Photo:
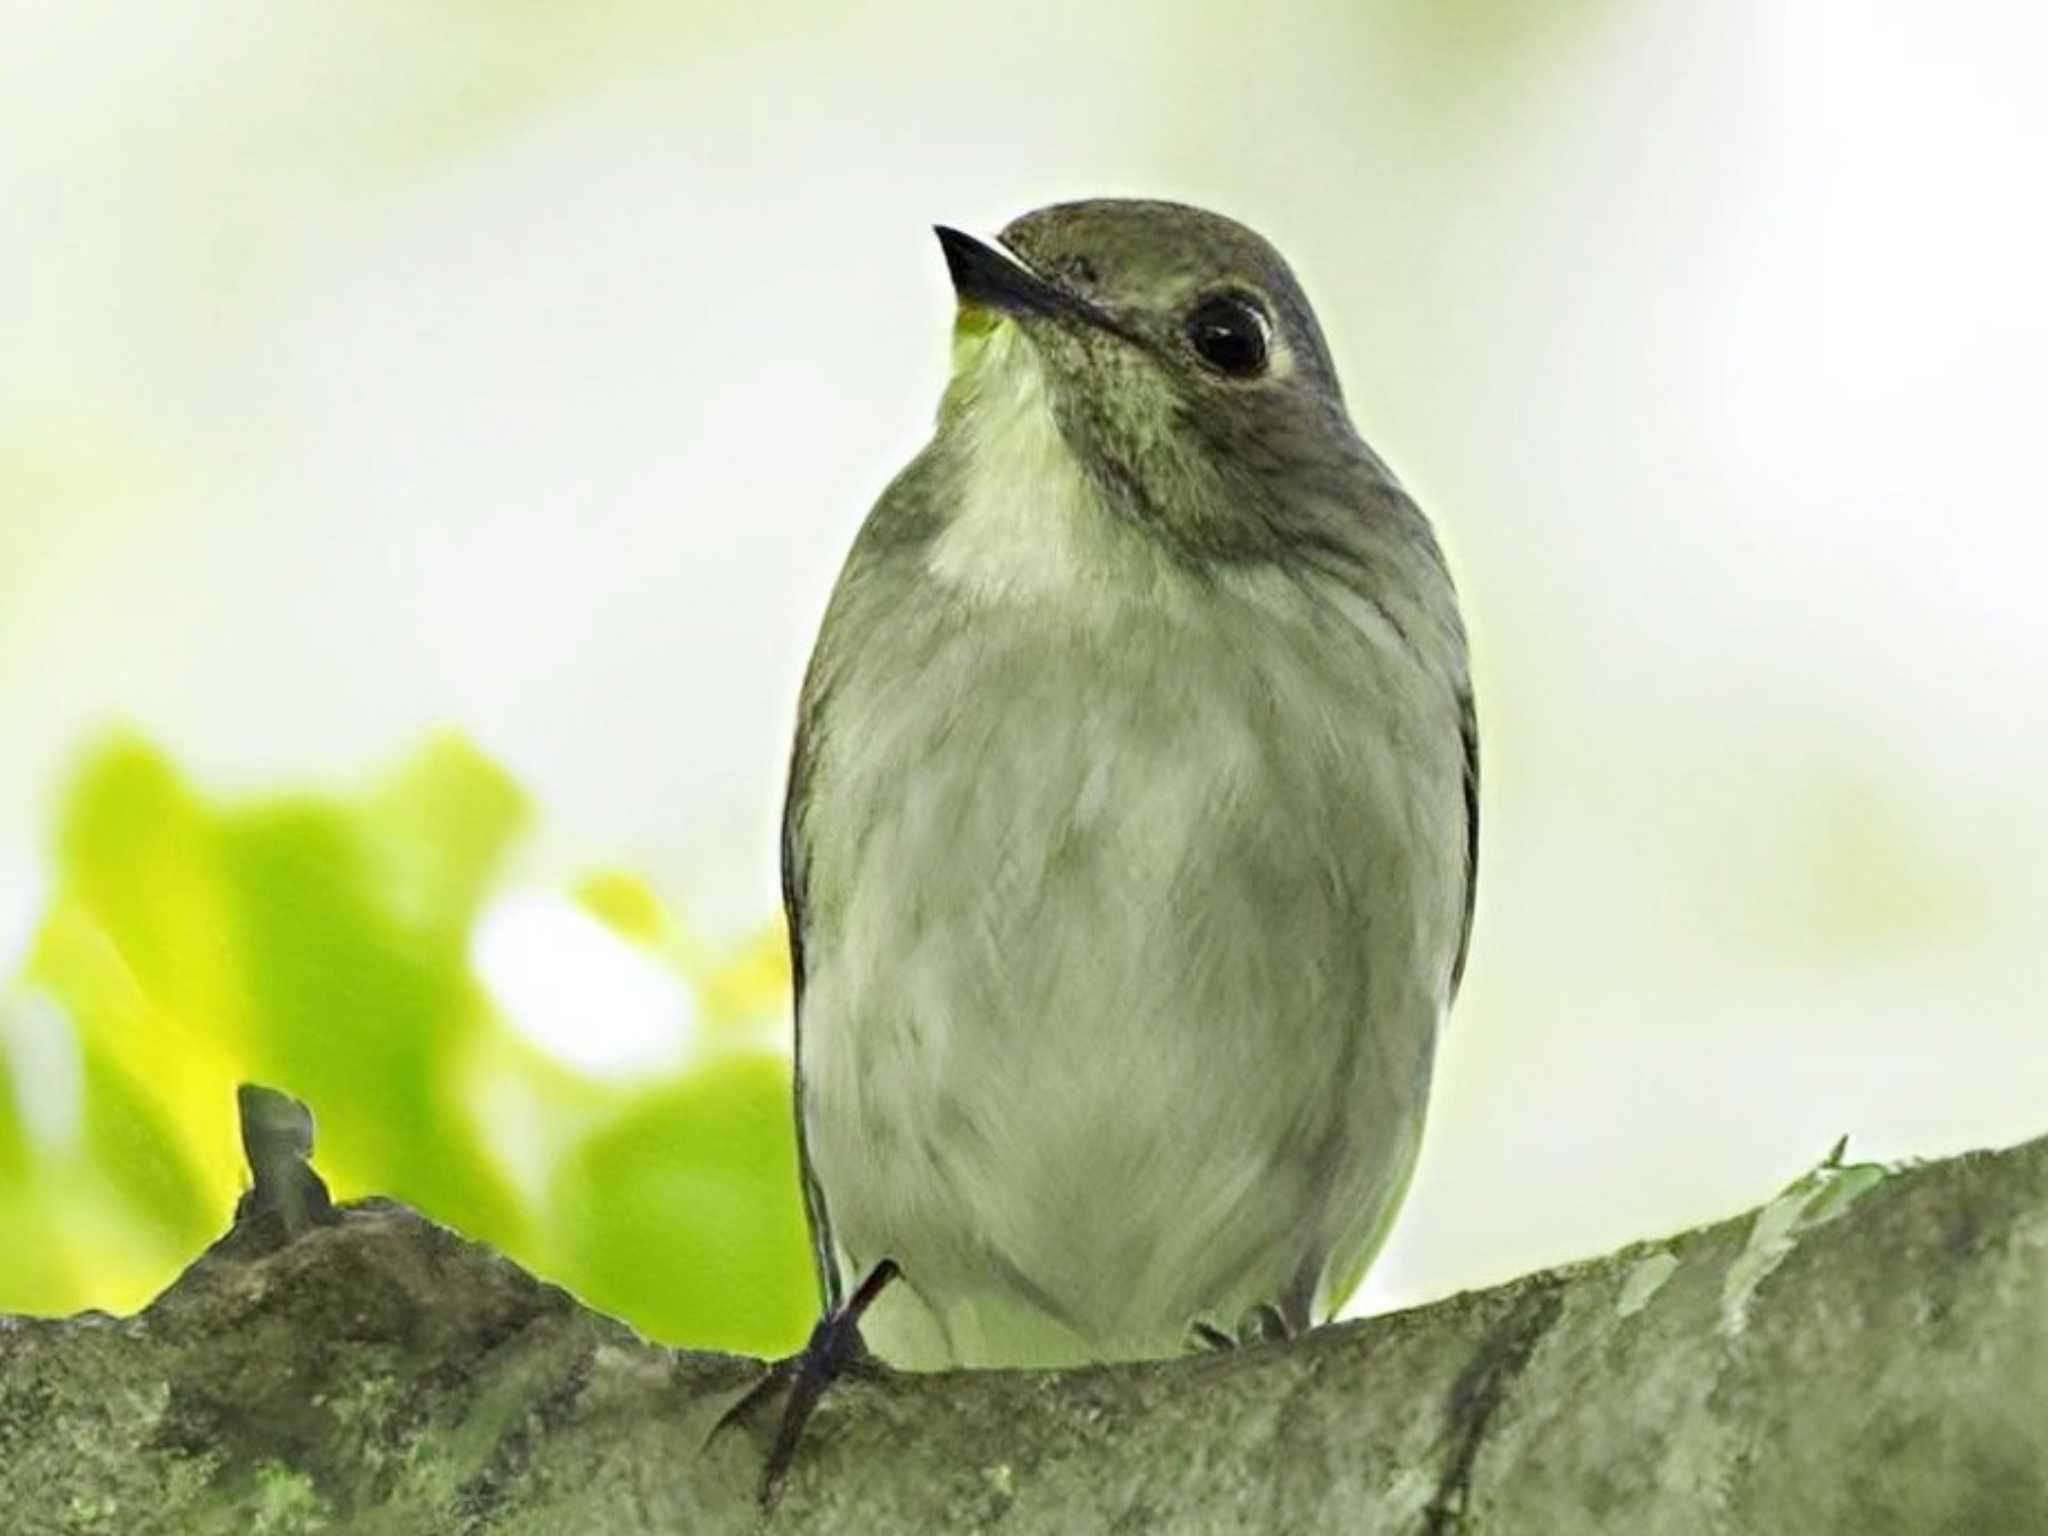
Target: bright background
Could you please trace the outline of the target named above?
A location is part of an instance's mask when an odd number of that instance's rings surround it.
[[[811,1305],[788,1144],[775,824],[796,680],[829,584],[864,508],[925,435],[945,363],[950,306],[931,222],[989,230],[1036,203],[1104,192],[1177,197],[1240,215],[1288,251],[1325,320],[1358,422],[1438,518],[1472,619],[1487,758],[1479,933],[1419,1180],[1364,1305],[1406,1303],[1745,1208],[1851,1135],[1853,1156],[1934,1155],[2048,1131],[2048,759],[2042,355],[2048,346],[2044,13],[2008,4],[1404,1],[999,7],[655,4],[18,0],[0,54],[0,1011],[0,1311],[138,1306],[223,1225],[239,1177],[230,1086],[250,1075],[311,1099],[338,1191],[399,1194],[667,1339],[768,1351],[795,1342]]]

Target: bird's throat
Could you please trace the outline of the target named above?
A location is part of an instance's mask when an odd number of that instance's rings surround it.
[[[967,320],[989,312],[964,307],[954,340],[955,371],[941,411],[941,438],[955,467],[949,519],[929,551],[931,574],[972,598],[1079,598],[1101,585],[1105,542],[1114,536],[1095,490],[1059,426],[1042,361],[1017,322],[1002,316],[986,327]]]

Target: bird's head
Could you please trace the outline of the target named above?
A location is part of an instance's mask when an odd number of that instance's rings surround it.
[[[1156,201],[1098,200],[1055,205],[1026,215],[1002,230],[998,249],[948,227],[937,230],[959,300],[953,375],[941,412],[941,430],[972,444],[997,433],[1044,432],[1044,420],[1108,506],[1193,553],[1252,553],[1274,535],[1262,508],[1355,467],[1366,455],[1349,421],[1322,331],[1286,262],[1266,240],[1236,222],[1192,207]]]

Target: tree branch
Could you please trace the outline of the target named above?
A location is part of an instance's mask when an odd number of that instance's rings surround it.
[[[2048,1529],[2048,1141],[1896,1171],[1826,1162],[1757,1213],[1407,1313],[1321,1330],[1299,1341],[1165,1363],[1065,1372],[983,1372],[842,1382],[819,1411],[769,1528],[780,1532],[1045,1531],[1539,1533],[1998,1533]],[[136,1318],[0,1319],[0,1524],[19,1533],[279,1532],[632,1533],[748,1530],[763,1522],[751,1500],[771,1417],[706,1443],[717,1417],[760,1377],[758,1362],[656,1347],[488,1250],[385,1200],[332,1209],[304,1161],[311,1129],[259,1095],[243,1101],[255,1183],[232,1230]]]

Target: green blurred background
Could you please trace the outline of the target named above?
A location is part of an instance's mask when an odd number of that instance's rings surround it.
[[[74,774],[57,817],[53,887],[11,996],[9,1093],[0,1096],[0,1200],[8,1236],[4,1307],[30,1311],[138,1307],[216,1233],[242,1182],[230,1088],[243,1079],[290,1086],[318,1106],[318,1161],[340,1196],[393,1191],[660,1335],[767,1352],[799,1339],[814,1307],[790,1127],[788,1065],[776,1039],[789,988],[779,928],[717,953],[682,929],[636,875],[597,871],[561,895],[488,906],[530,807],[503,769],[449,735],[361,793],[209,801],[141,739],[104,741]],[[637,1017],[650,1035],[692,1024],[699,1038],[684,1070],[651,1061],[619,1082],[593,1077],[506,1025],[491,985],[549,1029],[604,1031],[606,1010]]]
[[[1477,941],[1409,1211],[1358,1305],[1393,1306],[1743,1208],[1850,1134],[1856,1156],[1932,1154],[2048,1131],[2048,742],[2040,473],[2048,116],[2033,78],[2048,22],[2005,4],[1489,3],[753,6],[87,0],[7,8],[0,96],[0,903],[0,1312],[137,1307],[222,1227],[240,1181],[231,1087],[253,1077],[308,1099],[336,1193],[399,1195],[666,1340],[769,1352],[799,1341],[812,1306],[787,1120],[787,980],[776,909],[775,816],[797,676],[836,565],[866,505],[925,434],[945,362],[950,303],[929,224],[991,229],[1038,202],[1107,193],[1178,197],[1235,213],[1276,238],[1319,305],[1359,424],[1438,518],[1473,619],[1487,760],[1486,853]]]

